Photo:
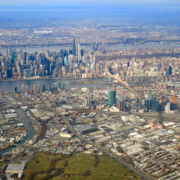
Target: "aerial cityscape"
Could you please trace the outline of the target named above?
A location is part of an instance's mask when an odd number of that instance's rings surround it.
[[[0,180],[18,180],[22,179],[29,180],[176,180],[180,179],[180,65],[180,26],[179,21],[180,15],[179,4],[176,0],[162,2],[161,0],[154,1],[143,4],[140,0],[135,4],[130,0],[125,4],[116,1],[92,2],[86,0],[85,4],[80,0],[73,1],[68,5],[64,1],[57,2],[39,1],[25,2],[19,0],[16,4],[10,0],[6,0],[0,9],[0,157]]]

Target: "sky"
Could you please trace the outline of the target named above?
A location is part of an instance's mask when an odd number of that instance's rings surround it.
[[[167,6],[171,5],[172,6],[180,5],[180,0],[0,0],[1,8],[5,7],[9,8],[18,7],[67,7],[65,6],[70,7],[120,7],[126,5],[138,5],[136,6],[142,5],[146,6],[147,5],[164,6],[168,5]]]

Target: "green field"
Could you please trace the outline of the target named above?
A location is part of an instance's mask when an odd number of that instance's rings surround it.
[[[41,152],[39,152],[36,156],[30,163],[27,169],[26,175],[25,176],[25,180],[64,180],[62,179],[69,180],[122,180],[138,180],[142,179],[114,160],[109,157],[105,156],[100,156],[96,158],[96,157],[92,155],[80,154],[76,154],[68,156],[69,155],[60,155]]]

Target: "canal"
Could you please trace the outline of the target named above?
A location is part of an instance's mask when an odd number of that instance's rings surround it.
[[[28,140],[29,140],[35,135],[35,131],[33,127],[28,123],[33,121],[29,119],[26,117],[26,116],[24,111],[20,109],[16,109],[16,111],[20,120],[24,125],[24,126],[27,130],[27,135],[23,140],[18,143],[19,144],[23,144]],[[0,150],[0,155],[4,155],[3,154],[10,151],[16,147],[9,147],[5,149],[1,151]]]

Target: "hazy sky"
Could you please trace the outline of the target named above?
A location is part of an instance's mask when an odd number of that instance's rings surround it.
[[[35,7],[57,7],[70,6],[83,7],[87,6],[98,7],[113,6],[130,5],[145,5],[150,4],[159,6],[168,4],[175,5],[180,5],[180,0],[0,0],[1,7],[30,7],[28,6]]]

